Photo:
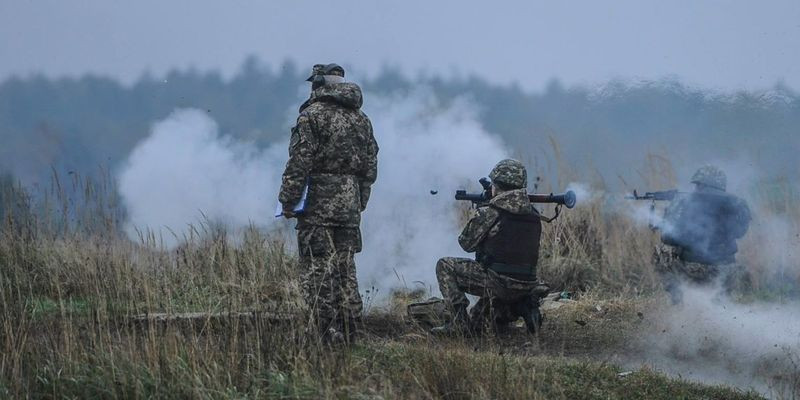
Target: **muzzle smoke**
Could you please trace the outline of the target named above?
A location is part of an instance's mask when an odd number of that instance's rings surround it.
[[[576,207],[584,207],[602,199],[605,191],[593,189],[589,184],[580,182],[572,182],[567,185],[566,190],[575,192],[576,198]]]

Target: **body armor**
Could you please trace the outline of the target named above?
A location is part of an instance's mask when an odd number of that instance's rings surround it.
[[[521,279],[535,279],[535,268],[538,262],[539,244],[542,229],[540,215],[535,212],[528,214],[514,214],[498,208],[500,215],[495,226],[489,233],[477,255],[479,262],[498,273]]]

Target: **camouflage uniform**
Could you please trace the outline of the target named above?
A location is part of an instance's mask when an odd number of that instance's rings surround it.
[[[525,188],[527,179],[524,168],[517,160],[504,160],[497,165],[490,177],[495,184],[516,188],[501,192],[491,199],[488,206],[478,208],[475,214],[468,222],[459,237],[459,244],[466,252],[476,252],[477,260],[465,258],[448,257],[442,258],[437,262],[436,273],[440,290],[454,319],[454,323],[460,328],[471,325],[466,312],[469,302],[464,293],[482,297],[481,305],[487,305],[485,298],[510,302],[530,296],[539,284],[536,278],[535,263],[525,276],[500,273],[488,268],[489,261],[482,255],[483,245],[499,233],[499,222],[502,211],[519,215],[535,215],[538,220],[538,214],[530,202]],[[473,307],[473,318],[483,311],[482,307]],[[538,243],[530,245],[539,248]]]
[[[704,166],[698,170],[691,180],[698,186],[693,193],[677,196],[669,205],[665,211],[663,222],[660,227],[662,244],[657,247],[654,257],[657,270],[663,279],[665,288],[670,294],[674,303],[681,302],[680,282],[687,281],[696,284],[709,284],[721,278],[728,292],[743,280],[747,280],[744,267],[736,263],[735,256],[738,249],[735,241],[746,234],[750,220],[750,212],[746,202],[738,197],[726,193],[727,182],[724,172],[713,166]]]
[[[359,318],[362,310],[362,303],[358,290],[354,254],[361,251],[360,214],[366,207],[372,186],[377,176],[377,158],[378,146],[374,138],[370,119],[361,111],[362,95],[360,88],[352,83],[323,84],[314,90],[309,98],[301,107],[297,123],[292,129],[288,160],[283,176],[279,199],[285,210],[289,210],[300,200],[306,183],[309,188],[304,212],[298,215],[297,232],[302,281],[305,299],[323,333],[330,328],[339,329]],[[313,70],[318,75],[322,66],[318,65]]]
[[[445,257],[437,261],[436,272],[440,290],[447,304],[451,315],[461,319],[458,323],[470,324],[479,322],[478,320],[486,311],[485,307],[490,306],[486,299],[494,299],[509,303],[523,298],[532,294],[540,285],[535,276],[531,276],[529,280],[521,280],[489,270],[481,263],[469,258]],[[467,317],[466,312],[469,302],[465,293],[480,297],[479,301]]]

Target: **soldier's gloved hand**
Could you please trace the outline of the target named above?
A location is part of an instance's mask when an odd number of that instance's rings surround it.
[[[286,218],[288,219],[296,217],[296,215],[291,209],[283,208],[282,215]]]

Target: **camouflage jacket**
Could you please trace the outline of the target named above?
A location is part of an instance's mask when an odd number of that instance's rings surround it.
[[[751,218],[750,210],[746,202],[742,199],[721,191],[698,191],[677,197],[666,208],[661,229],[661,239],[664,244],[675,246],[679,251],[679,257],[684,261],[711,265],[733,263],[738,249],[736,240],[745,235],[748,229]]]
[[[309,187],[305,210],[298,218],[299,223],[326,226],[358,227],[360,223],[360,213],[365,209],[370,196],[371,188],[377,177],[377,160],[378,146],[374,138],[370,120],[360,109],[363,101],[360,88],[354,83],[340,83],[319,87],[302,106],[296,124],[293,128],[289,148],[289,158],[282,179],[279,200],[286,208],[292,208],[301,198],[303,190],[308,181]]]
[[[529,200],[526,189],[517,189],[500,193],[491,199],[488,206],[478,208],[475,215],[468,222],[458,238],[460,246],[467,252],[473,252],[480,251],[483,243],[487,238],[492,236],[497,233],[497,222],[500,217],[500,210],[504,210],[514,214],[527,214],[538,213]]]

